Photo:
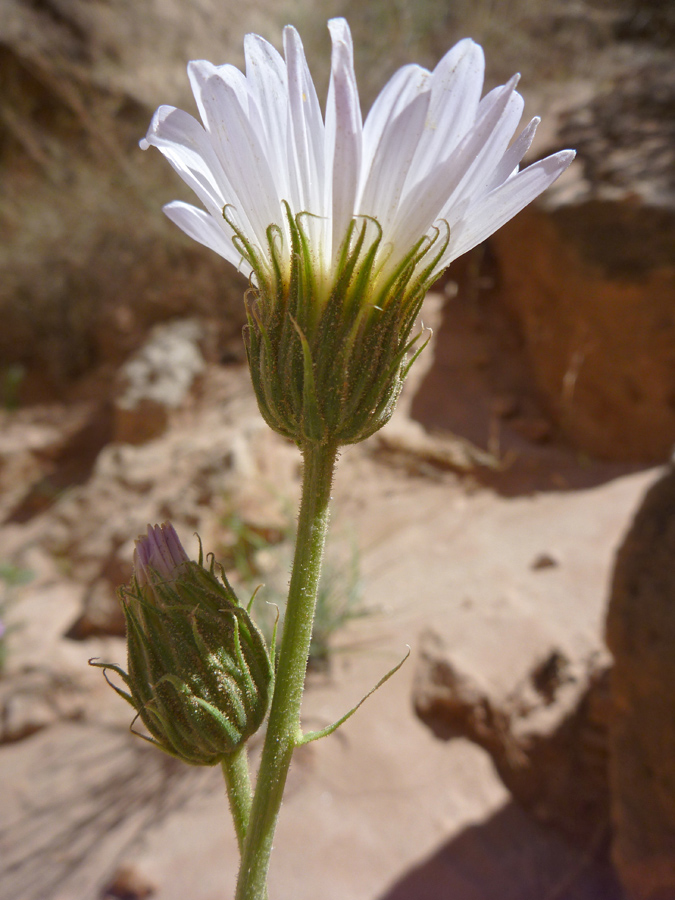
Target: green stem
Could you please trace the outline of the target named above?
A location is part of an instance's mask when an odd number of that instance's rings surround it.
[[[275,687],[238,880],[236,900],[262,900],[266,895],[267,874],[275,829],[291,758],[301,736],[300,710],[310,646],[317,593],[329,516],[329,502],[337,451],[333,446],[309,445],[303,449],[304,462],[302,494],[295,554],[278,662]]]
[[[244,843],[250,815],[253,794],[250,778],[246,744],[243,744],[240,748],[224,757],[221,764],[225,780],[240,853],[243,852]]]

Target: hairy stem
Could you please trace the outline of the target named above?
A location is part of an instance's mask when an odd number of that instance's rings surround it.
[[[239,748],[225,757],[221,764],[225,780],[240,853],[243,852],[245,838],[248,826],[253,795],[249,771],[246,743]]]
[[[235,900],[265,900],[267,875],[275,828],[291,759],[300,738],[300,710],[310,646],[317,593],[329,516],[330,493],[338,448],[313,444],[303,448],[304,464],[302,494],[295,553],[277,669],[275,688],[243,853]]]

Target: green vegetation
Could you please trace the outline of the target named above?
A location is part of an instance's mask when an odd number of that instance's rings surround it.
[[[8,652],[8,637],[13,628],[7,625],[6,618],[7,611],[13,599],[13,593],[16,588],[29,582],[34,577],[32,572],[13,563],[0,561],[0,675],[5,666]]]
[[[8,411],[12,411],[18,408],[19,404],[19,395],[21,386],[26,374],[26,367],[20,364],[12,364],[0,371],[0,406]]]

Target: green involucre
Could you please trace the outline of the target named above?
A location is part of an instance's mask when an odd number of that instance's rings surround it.
[[[267,230],[268,246],[265,258],[248,242],[225,207],[223,214],[235,234],[234,241],[255,272],[256,284],[247,291],[245,340],[251,375],[261,413],[270,427],[302,446],[309,444],[342,445],[362,441],[383,426],[390,418],[409,367],[420,349],[410,360],[409,355],[421,335],[410,336],[434,271],[448,244],[449,230],[436,229],[433,237],[424,236],[394,267],[388,267],[379,223],[369,216],[351,220],[328,285],[322,283],[303,222],[307,212],[293,216],[285,203],[291,247],[285,247],[283,229],[273,224]]]
[[[95,664],[116,671],[125,682],[128,692],[115,688],[134,708],[150,734],[152,742],[168,753],[194,765],[214,765],[239,748],[262,725],[273,691],[274,665],[261,634],[244,608],[240,607],[224,575],[217,577],[212,562],[210,570],[196,562],[188,561],[179,566],[171,580],[164,580],[152,572],[151,584],[141,587],[136,580],[120,590],[127,626],[128,672],[115,665]]]

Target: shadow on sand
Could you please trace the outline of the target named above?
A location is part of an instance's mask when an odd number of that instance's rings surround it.
[[[623,895],[607,857],[606,835],[592,847],[585,849],[575,848],[553,831],[538,824],[514,803],[509,803],[486,821],[469,827],[406,875],[377,900],[623,900]]]

